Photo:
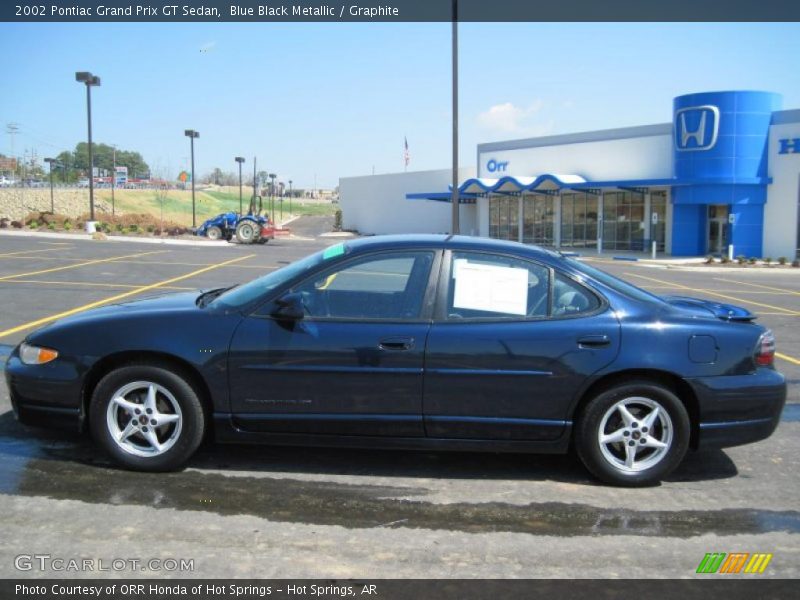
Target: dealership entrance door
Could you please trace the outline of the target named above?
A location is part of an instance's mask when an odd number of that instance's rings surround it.
[[[707,254],[722,255],[726,254],[729,241],[729,205],[708,205],[707,246]]]

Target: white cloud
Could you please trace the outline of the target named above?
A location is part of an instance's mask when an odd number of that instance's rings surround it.
[[[543,104],[542,100],[537,100],[526,107],[519,107],[510,102],[494,105],[477,116],[478,125],[492,134],[541,135],[543,126],[542,122],[537,122],[536,116],[541,111]]]

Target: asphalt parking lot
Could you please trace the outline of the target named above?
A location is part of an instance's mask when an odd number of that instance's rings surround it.
[[[763,577],[800,576],[800,513],[798,507],[800,452],[800,270],[787,273],[653,268],[630,262],[592,259],[594,264],[656,293],[702,296],[746,306],[777,334],[779,358],[775,362],[790,382],[789,407],[777,432],[767,441],[739,448],[695,453],[659,487],[629,490],[599,486],[572,456],[553,456],[280,448],[265,446],[204,446],[184,471],[167,474],[132,473],[115,468],[88,440],[75,435],[23,427],[14,421],[4,383],[0,384],[0,577],[105,576],[346,578],[351,577],[691,577],[706,552],[762,552],[774,555]],[[339,240],[315,237],[320,230],[313,222],[296,226],[297,239],[277,239],[264,246],[178,246],[1,236],[0,254],[0,356],[33,329],[57,317],[96,305],[184,289],[217,287],[247,280]],[[122,571],[70,573],[16,570],[15,557],[22,554],[103,560],[192,559],[192,571]]]

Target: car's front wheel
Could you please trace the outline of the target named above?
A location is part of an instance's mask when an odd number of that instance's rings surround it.
[[[690,436],[690,420],[685,406],[672,391],[660,385],[645,381],[634,381],[607,389],[591,399],[578,419],[575,444],[579,456],[589,471],[602,480],[616,485],[631,486],[643,486],[657,483],[677,467],[687,453]]]
[[[194,453],[202,440],[205,427],[205,417],[202,405],[195,390],[183,377],[169,370],[149,365],[130,365],[113,370],[100,380],[94,391],[90,406],[90,425],[94,437],[118,462],[131,469],[150,471],[166,471],[178,468]]]

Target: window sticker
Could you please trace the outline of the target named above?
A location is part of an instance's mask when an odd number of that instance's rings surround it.
[[[340,243],[329,247],[323,252],[323,259],[326,260],[340,256],[345,253],[345,247],[344,243]]]
[[[453,307],[523,316],[527,314],[528,269],[474,263],[464,260],[455,260],[453,269],[455,284]]]

